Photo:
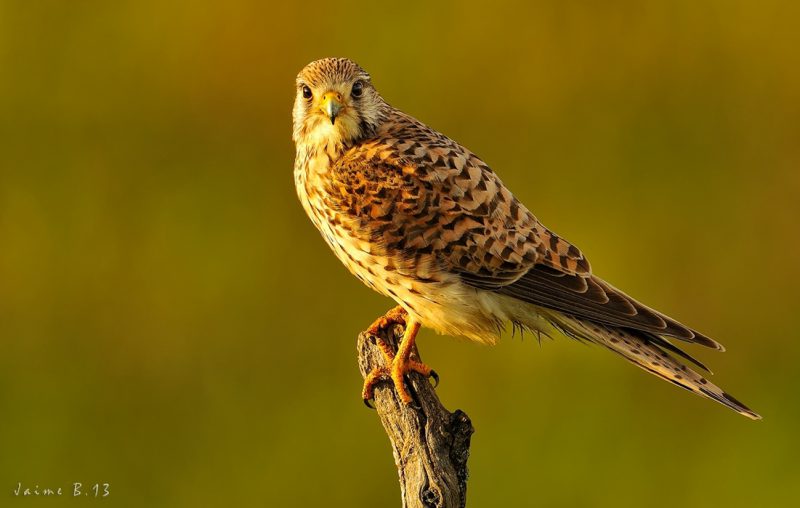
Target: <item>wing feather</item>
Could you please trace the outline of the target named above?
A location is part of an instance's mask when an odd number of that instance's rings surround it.
[[[671,318],[642,304],[609,284],[598,277],[582,278],[562,273],[556,272],[550,268],[535,266],[516,281],[497,289],[498,292],[533,304],[560,311],[575,317],[594,321],[608,325],[624,327],[696,343],[719,350],[725,350],[721,344],[685,326]]]

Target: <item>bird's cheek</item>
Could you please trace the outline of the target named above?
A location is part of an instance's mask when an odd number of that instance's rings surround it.
[[[360,130],[360,121],[358,116],[349,111],[347,113],[341,116],[336,122],[342,134],[342,137],[346,139],[352,139],[358,137]]]

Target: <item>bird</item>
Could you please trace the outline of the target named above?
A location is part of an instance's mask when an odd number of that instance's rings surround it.
[[[693,343],[723,352],[725,348],[717,341],[637,301],[594,274],[589,262],[580,249],[544,226],[528,208],[518,200],[484,161],[460,144],[386,102],[374,86],[370,74],[348,58],[324,58],[309,63],[298,73],[292,116],[295,149],[294,177],[297,194],[307,215],[339,260],[367,286],[398,304],[366,329],[373,334],[396,323],[406,326],[396,352],[380,342],[388,367],[375,368],[365,379],[361,397],[369,402],[378,383],[391,382],[403,404],[414,402],[404,380],[412,371],[439,381],[435,371],[411,355],[420,327],[486,344],[495,344],[507,325],[545,335],[558,331],[575,340],[601,345],[649,373],[756,420],[762,418],[695,370],[709,371],[704,365],[674,344]]]

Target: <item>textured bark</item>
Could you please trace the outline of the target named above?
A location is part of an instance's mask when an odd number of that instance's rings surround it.
[[[375,407],[391,443],[401,486],[402,506],[408,508],[460,508],[466,505],[467,460],[469,455],[470,438],[474,430],[468,416],[460,410],[450,413],[440,402],[432,385],[418,373],[411,373],[408,385],[415,403],[407,407],[400,400],[389,381],[379,383],[375,390]],[[358,358],[361,374],[365,377],[373,368],[387,365],[374,337],[362,332],[358,340]],[[382,337],[396,351],[404,327],[397,325]],[[420,358],[415,347],[412,357]]]

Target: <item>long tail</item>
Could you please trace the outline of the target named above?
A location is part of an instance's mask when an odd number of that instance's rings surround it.
[[[745,416],[759,421],[762,417],[674,357],[668,351],[679,355],[697,365],[704,370],[708,370],[699,362],[695,360],[662,337],[624,328],[610,327],[579,319],[553,311],[547,311],[544,317],[564,333],[579,340],[586,340],[602,345],[620,355],[635,365],[659,377],[699,395],[716,401]]]

